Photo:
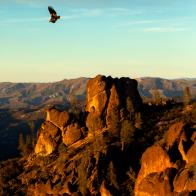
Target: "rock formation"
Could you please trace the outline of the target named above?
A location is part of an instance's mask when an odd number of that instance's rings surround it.
[[[88,129],[88,134],[93,135],[96,131],[100,132],[103,128],[110,129],[111,132],[115,132],[119,137],[121,123],[123,119],[122,112],[123,110],[131,121],[132,119],[134,125],[136,118],[136,114],[140,112],[142,101],[139,94],[137,90],[137,81],[127,78],[114,79],[109,77],[98,75],[98,76],[88,81],[87,85],[86,112],[88,113],[86,121],[86,129]],[[82,133],[81,128],[79,122],[71,123],[71,114],[65,111],[61,112],[54,107],[47,109],[46,120],[39,131],[38,141],[35,148],[35,153],[47,156],[53,152],[58,149],[58,144],[61,140],[67,146],[71,145],[77,141],[82,138]],[[60,132],[56,130],[62,130]]]
[[[40,132],[39,135],[37,143],[35,147],[35,153],[44,156],[48,155],[55,151],[58,145],[58,143],[60,139],[59,134],[60,136],[60,131],[56,126],[51,123],[47,121],[43,123],[39,131]]]
[[[62,136],[63,138],[63,143],[67,146],[68,146],[74,143],[80,139],[81,139],[82,135],[82,132],[80,126],[76,123],[74,124],[70,124],[70,125],[66,127],[65,132],[65,134],[64,132]]]
[[[99,75],[88,82],[87,87],[87,92],[86,111],[89,112],[87,119],[87,125],[89,132],[93,132],[93,130],[102,129],[100,128],[106,127],[111,129],[111,131],[116,131],[118,135],[118,128],[122,119],[120,113],[123,110],[128,114],[133,121],[135,121],[136,112],[140,112],[141,104],[142,106],[142,101],[140,96],[137,90],[137,81],[129,78],[125,78],[115,79]]]
[[[125,196],[129,195],[144,196],[173,196],[188,195],[192,193],[196,188],[195,178],[196,174],[195,143],[196,137],[195,130],[196,114],[193,110],[196,106],[192,107],[192,110],[185,114],[179,106],[173,108],[170,106],[151,106],[143,104],[140,96],[137,90],[137,81],[127,78],[114,78],[99,75],[88,81],[87,88],[86,105],[85,110],[78,112],[74,110],[71,112],[61,111],[55,107],[48,108],[46,111],[46,118],[39,129],[37,135],[37,142],[32,153],[23,157],[0,164],[0,195],[57,195],[80,196]]]
[[[173,124],[166,133],[165,136],[159,143],[155,144],[147,149],[142,156],[141,167],[135,185],[135,196],[152,195],[156,196],[163,195],[186,195],[192,191],[196,190],[196,162],[195,157],[196,153],[194,133],[196,131],[186,126],[184,122],[178,122]]]

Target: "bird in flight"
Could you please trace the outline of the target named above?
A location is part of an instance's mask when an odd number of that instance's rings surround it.
[[[49,22],[54,23],[59,19],[60,19],[60,15],[59,17],[56,12],[53,8],[54,7],[48,6],[49,14],[50,12],[51,17],[49,21]]]

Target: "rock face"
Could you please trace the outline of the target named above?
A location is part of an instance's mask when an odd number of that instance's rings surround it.
[[[53,107],[49,109],[47,109],[47,113],[46,120],[41,126],[40,131],[39,129],[38,139],[37,143],[35,147],[35,153],[44,156],[46,156],[52,153],[59,148],[58,147],[58,146],[61,141],[67,146],[68,146],[74,143],[80,139],[82,135],[81,127],[77,124],[79,123],[72,124],[74,123],[69,122],[71,118],[69,113],[65,111],[62,112]]]
[[[168,175],[166,171],[162,172],[159,173],[157,171],[156,173],[152,173],[143,178],[142,182],[141,182],[139,187],[138,189],[140,193],[138,194],[141,195],[150,196],[154,195],[153,196],[157,195],[162,196],[173,196],[172,185],[171,187],[169,180],[170,178],[169,173]]]
[[[135,191],[137,194],[138,190],[141,190],[141,180],[142,182],[144,178],[145,180],[145,182],[143,182],[143,184],[147,184],[146,180],[147,181],[149,181],[149,177],[148,175],[156,173],[158,173],[158,175],[162,172],[166,170],[164,169],[171,168],[172,166],[172,164],[170,158],[160,145],[153,145],[153,146],[148,148],[144,153],[142,156],[141,163],[141,168],[139,172],[135,186]],[[153,178],[157,178],[157,176],[153,176]]]
[[[137,81],[129,78],[125,78],[115,79],[99,75],[88,82],[87,85],[86,111],[89,112],[86,125],[90,131],[94,132],[92,131],[105,127],[110,128],[112,131],[116,130],[121,120],[120,111],[123,110],[130,115],[130,119],[131,117],[134,122],[135,118],[135,114],[140,111],[140,109],[142,102],[141,98],[137,90]]]
[[[194,130],[189,128],[184,122],[179,122],[172,125],[166,133],[164,139],[159,142],[159,143],[152,146],[147,149],[142,156],[141,168],[138,175],[135,185],[135,196],[152,195],[156,196],[163,195],[176,195],[180,194],[185,195],[192,192],[192,191],[196,190],[196,166],[195,153],[196,155],[195,143]]]
[[[72,124],[66,127],[65,132],[62,136],[63,136],[63,143],[68,146],[74,143],[80,139],[82,135],[82,133],[81,129],[77,123],[73,124]]]
[[[184,124],[183,122],[179,122],[174,124],[173,124],[169,129],[166,134],[165,136],[166,144],[167,148],[171,148],[177,140],[178,141],[179,141],[181,134],[183,131]]]
[[[51,107],[53,108],[47,109],[46,121],[50,122],[60,129],[63,130],[64,127],[68,124],[70,117],[68,113],[68,112],[65,111],[61,112],[56,109],[57,108]]]
[[[174,187],[174,190],[179,193],[184,192],[193,192],[191,191],[196,190],[196,181],[195,183],[196,177],[196,165],[194,164],[191,166],[186,168],[181,171],[179,171],[175,178],[173,183]]]
[[[37,143],[35,147],[35,153],[38,154],[45,156],[50,154],[56,150],[58,143],[60,139],[59,134],[60,136],[60,131],[56,126],[51,123],[47,121],[44,123],[43,123],[39,131],[40,132],[39,137]]]
[[[141,98],[137,90],[137,81],[132,79],[128,78],[113,79],[112,77],[107,77],[99,75],[98,76],[88,81],[87,86],[86,112],[88,112],[88,115],[85,121],[86,123],[86,127],[88,130],[88,134],[92,134],[96,131],[100,131],[104,128],[108,128],[114,133],[118,135],[120,130],[121,122],[123,119],[122,111],[126,114],[133,123],[133,124],[139,119],[136,119],[137,113],[139,113],[142,102]],[[40,130],[38,141],[35,148],[35,153],[45,156],[57,150],[59,141],[63,141],[63,143],[67,146],[71,145],[80,139],[81,139],[82,135],[81,127],[79,122],[72,123],[71,115],[65,111],[62,112],[55,108],[56,107],[52,107],[46,110],[47,113],[45,122]]]

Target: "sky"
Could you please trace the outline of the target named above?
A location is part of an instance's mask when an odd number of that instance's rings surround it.
[[[196,77],[196,0],[85,0],[0,0],[0,82],[50,82],[59,81],[66,78],[89,77],[93,77],[99,74],[108,75],[115,77],[119,77],[124,76],[133,78],[149,76],[150,77],[160,77],[169,79],[186,77],[191,78]],[[62,18],[54,24],[48,22],[50,17],[48,10],[50,4]]]

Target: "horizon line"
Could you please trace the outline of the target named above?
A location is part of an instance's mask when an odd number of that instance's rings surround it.
[[[83,79],[81,78],[86,79],[90,79],[94,78],[99,75],[106,76],[106,77],[111,76],[113,78],[119,78],[128,77],[128,78],[137,80],[140,79],[156,79],[173,80],[196,80],[196,78],[194,77],[185,77],[169,78],[157,76],[143,76],[137,77],[121,76],[115,76],[115,77],[110,75],[98,74],[96,76],[92,77],[82,76],[76,77],[64,78],[59,80],[49,81],[12,81],[14,82],[10,81],[0,81],[0,84],[5,83],[11,83],[15,84],[19,83],[24,84],[43,84],[56,83],[61,82],[65,80],[72,80]]]

